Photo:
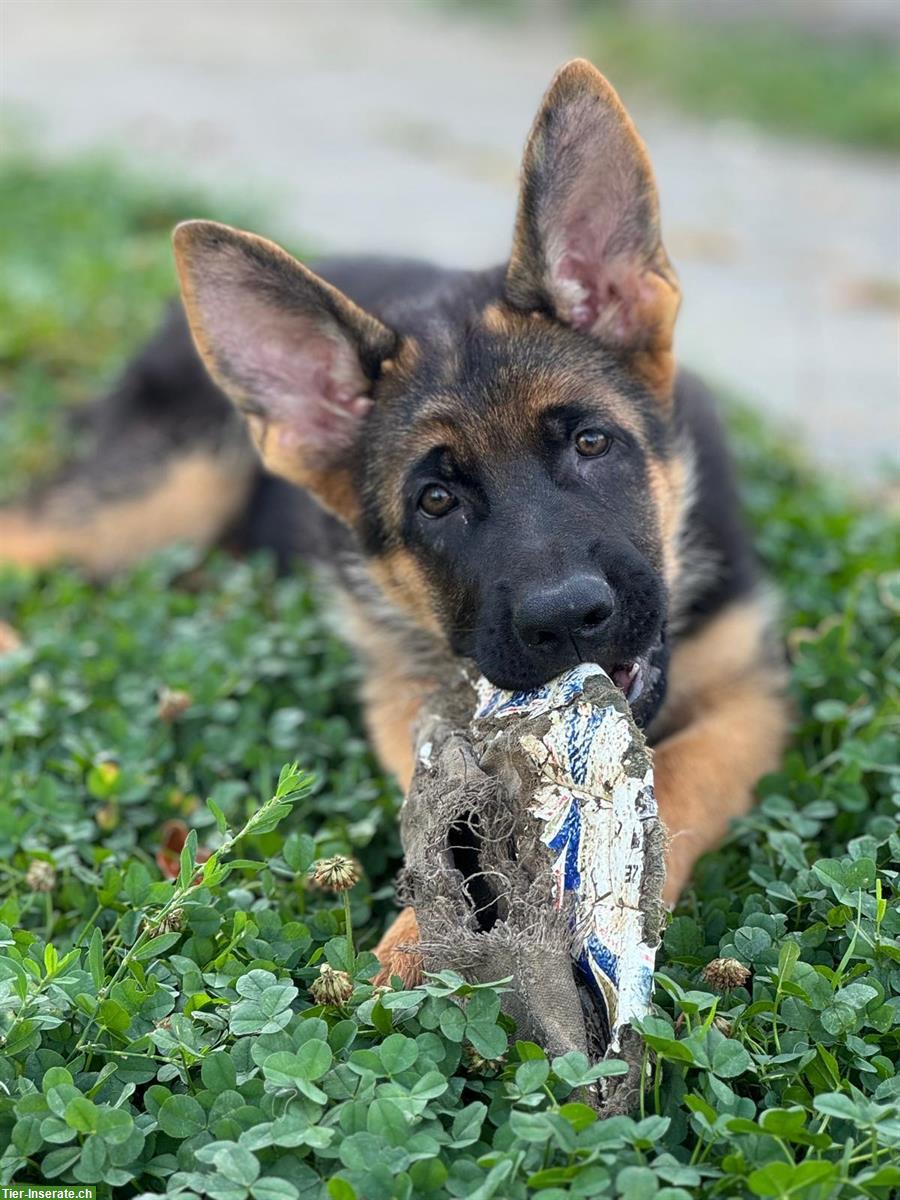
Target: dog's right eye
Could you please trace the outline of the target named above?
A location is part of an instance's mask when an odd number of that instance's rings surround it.
[[[430,484],[423,489],[418,498],[417,505],[420,512],[429,517],[434,518],[442,517],[455,508],[458,502],[455,496],[445,487],[439,484]]]

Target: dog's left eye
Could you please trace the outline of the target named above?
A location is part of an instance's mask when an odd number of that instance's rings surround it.
[[[575,437],[574,442],[577,452],[584,457],[599,457],[605,455],[609,450],[612,444],[612,439],[602,431],[597,429],[586,429],[578,433]]]
[[[442,517],[456,507],[457,499],[447,488],[440,484],[430,484],[423,489],[418,498],[417,505],[418,509],[425,515],[432,518]]]

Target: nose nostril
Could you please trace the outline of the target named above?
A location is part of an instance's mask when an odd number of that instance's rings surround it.
[[[530,646],[536,649],[546,649],[556,644],[557,638],[553,631],[545,629],[536,629],[527,632],[526,640]]]
[[[513,621],[515,631],[527,649],[548,661],[555,661],[577,649],[573,641],[581,637],[591,643],[597,640],[613,611],[614,603],[610,587],[603,577],[592,575],[576,575],[551,587],[539,587],[524,596],[514,612]]]
[[[595,628],[603,624],[609,616],[609,611],[602,606],[596,606],[584,614],[582,624],[582,628],[586,629],[591,628]]]

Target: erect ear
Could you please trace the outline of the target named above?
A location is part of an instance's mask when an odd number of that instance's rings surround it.
[[[177,226],[173,238],[184,303],[195,344],[213,378],[243,412],[265,465],[273,472],[309,489],[324,505],[351,524],[359,513],[350,454],[371,402],[371,388],[383,361],[392,354],[397,337],[387,328],[270,241],[209,221],[188,221]]]
[[[548,311],[567,324],[596,336],[601,343],[633,352],[633,364],[653,390],[667,396],[673,381],[672,335],[680,298],[678,283],[661,241],[657,190],[646,149],[613,88],[586,60],[575,60],[562,67],[550,85],[537,116],[526,147],[513,249],[506,282],[508,300],[519,309]]]

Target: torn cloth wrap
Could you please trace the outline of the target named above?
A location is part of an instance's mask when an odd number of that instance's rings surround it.
[[[418,731],[416,772],[400,819],[404,847],[403,900],[415,906],[426,970],[454,969],[473,982],[511,978],[503,1006],[516,1021],[519,1036],[539,1041],[553,1055],[577,1048],[595,1060],[607,1054],[635,1060],[640,1048],[628,1024],[649,1010],[653,963],[662,920],[663,832],[656,815],[650,755],[621,692],[597,665],[583,664],[535,691],[510,693],[469,677],[431,701]],[[616,1092],[617,1110],[626,1105],[637,1083],[633,1070]]]

